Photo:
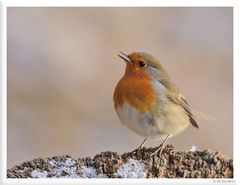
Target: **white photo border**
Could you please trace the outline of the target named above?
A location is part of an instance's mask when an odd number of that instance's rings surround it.
[[[1,42],[1,48],[0,55],[1,59],[0,66],[1,73],[0,82],[1,91],[0,92],[1,97],[0,101],[1,105],[1,123],[0,132],[1,130],[0,145],[1,149],[0,156],[0,184],[60,184],[82,184],[86,185],[91,184],[140,184],[157,184],[161,183],[166,184],[231,184],[231,185],[240,183],[239,177],[240,177],[239,163],[240,165],[239,155],[240,157],[239,147],[237,143],[239,140],[240,122],[238,110],[240,110],[239,103],[239,98],[240,92],[238,83],[240,74],[239,65],[240,67],[240,51],[239,47],[240,39],[240,1],[238,0],[164,0],[137,0],[139,1],[129,0],[113,1],[107,0],[90,0],[86,1],[70,0],[4,0],[6,1],[0,0],[1,32],[0,38]],[[233,129],[234,137],[233,144],[234,148],[233,152],[234,170],[234,178],[228,179],[80,179],[82,178],[76,179],[75,178],[69,179],[30,179],[32,178],[24,179],[9,179],[6,177],[7,167],[7,8],[10,7],[233,7],[234,32],[233,33],[234,44],[233,51],[233,61],[234,71],[233,75],[234,83],[234,92],[233,97],[234,115]]]

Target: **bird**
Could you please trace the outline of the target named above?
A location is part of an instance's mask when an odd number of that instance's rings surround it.
[[[163,141],[151,155],[152,156],[159,152],[161,156],[164,145],[169,138],[183,131],[190,125],[198,129],[199,127],[194,112],[184,96],[182,94],[180,90],[172,81],[169,74],[163,67],[159,60],[150,54],[143,52],[134,52],[127,54],[120,52],[119,56],[126,64],[125,73],[116,85],[113,96],[114,108],[122,124],[135,133],[145,138],[139,147],[135,151],[142,148],[148,139],[163,140]]]

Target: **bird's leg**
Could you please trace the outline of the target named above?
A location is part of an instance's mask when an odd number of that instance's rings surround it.
[[[142,149],[145,144],[147,140],[147,138],[145,138],[141,144],[138,148],[138,149]]]
[[[145,138],[139,147],[133,151],[132,152],[132,153],[136,153],[138,150],[142,149],[147,140],[147,138]]]
[[[155,151],[150,155],[151,157],[159,152],[159,156],[161,156],[161,154],[164,148],[164,145],[169,137],[169,138],[170,134],[167,135],[163,142],[158,147],[156,151]],[[160,152],[159,151],[160,151]]]

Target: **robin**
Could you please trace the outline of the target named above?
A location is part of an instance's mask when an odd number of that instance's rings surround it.
[[[116,86],[113,99],[116,112],[121,122],[131,130],[137,134],[145,138],[141,145],[136,150],[142,148],[147,140],[147,138],[156,139],[164,139],[162,143],[158,146],[157,150],[152,153],[151,156],[159,152],[159,150],[161,155],[164,145],[168,138],[184,130],[190,124],[196,128],[199,128],[194,114],[190,106],[183,95],[181,93],[178,87],[172,82],[168,73],[164,69],[160,62],[156,58],[149,54],[141,52],[134,52],[127,55],[122,52],[118,56],[126,62],[126,66],[125,73]]]

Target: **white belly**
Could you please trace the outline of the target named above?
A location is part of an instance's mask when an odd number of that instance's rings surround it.
[[[189,118],[181,108],[177,106],[172,104],[172,105],[167,106],[167,110],[170,113],[166,116],[161,116],[158,112],[150,114],[149,112],[145,113],[141,113],[126,102],[116,110],[118,116],[122,123],[131,130],[137,134],[144,137],[155,139],[161,139],[165,137],[169,134],[173,135],[183,130],[188,126],[189,122]]]
[[[148,123],[150,118],[150,115],[141,113],[137,110],[127,103],[124,103],[123,105],[119,107],[116,111],[119,117],[119,118],[124,125],[134,132],[144,137],[150,137],[159,135],[159,133],[158,129],[156,125],[152,125]]]

